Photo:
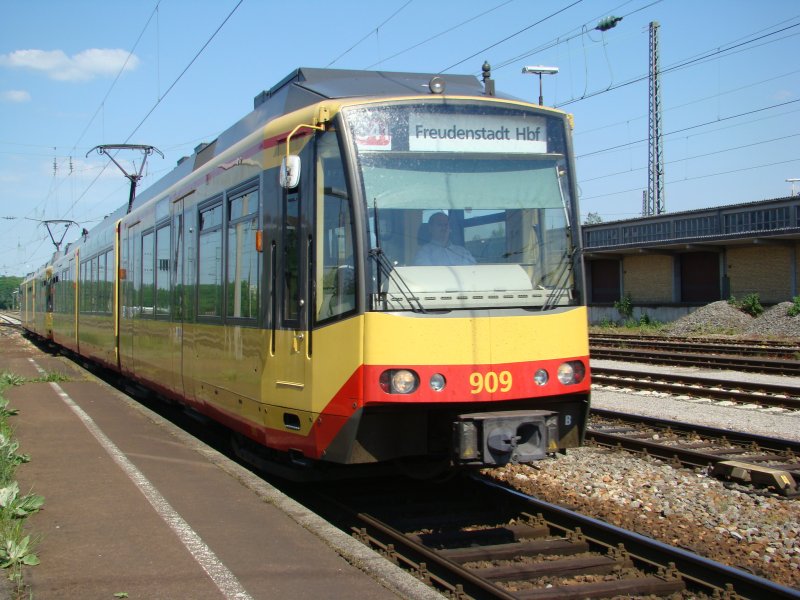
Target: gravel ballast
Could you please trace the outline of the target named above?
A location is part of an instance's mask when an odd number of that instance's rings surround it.
[[[707,471],[675,468],[657,459],[635,456],[622,451],[585,447],[533,465],[513,465],[486,471],[489,475],[521,491],[747,571],[780,584],[800,589],[800,499],[789,499],[728,484],[708,476]],[[800,412],[723,402],[607,388],[593,387],[591,404],[595,407],[800,441]],[[723,334],[747,338],[784,339],[796,345],[800,334],[800,318],[787,315],[791,302],[779,303],[755,319],[723,301],[707,305],[665,327],[665,334],[676,336]],[[799,379],[694,369],[686,370],[712,378],[743,378],[799,386]],[[677,372],[679,368],[648,366],[653,371]],[[611,366],[612,361],[592,361],[593,366]],[[612,363],[616,367],[639,368],[643,365]]]

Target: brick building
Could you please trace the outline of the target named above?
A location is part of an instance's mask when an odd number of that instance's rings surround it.
[[[634,307],[634,319],[644,314],[658,321],[672,321],[705,304],[734,297],[740,299],[755,292],[765,306],[789,300],[798,295],[798,279],[800,275],[800,197],[796,196],[749,203],[694,210],[583,226],[584,255],[591,322],[616,321],[621,318],[613,303],[629,294]]]

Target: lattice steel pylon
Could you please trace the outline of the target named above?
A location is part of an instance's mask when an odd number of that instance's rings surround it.
[[[661,92],[658,41],[658,30],[660,26],[656,20],[649,24],[649,124],[648,147],[648,184],[646,208],[643,212],[646,216],[665,212],[664,167]]]

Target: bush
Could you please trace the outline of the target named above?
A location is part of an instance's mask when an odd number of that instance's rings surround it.
[[[792,317],[797,316],[800,312],[800,296],[794,296],[792,302],[793,302],[792,306],[788,308],[787,314]]]
[[[757,317],[763,313],[764,309],[760,302],[759,295],[756,293],[750,293],[743,300],[739,301],[733,296],[728,300],[728,303],[741,311],[754,317]]]
[[[621,316],[626,320],[631,320],[633,313],[633,306],[632,299],[630,294],[625,294],[622,299],[614,302],[614,308],[617,309]]]

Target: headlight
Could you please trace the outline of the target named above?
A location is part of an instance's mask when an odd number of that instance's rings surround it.
[[[445,378],[442,374],[436,373],[431,376],[429,382],[430,389],[436,392],[441,392],[445,388],[446,384]]]
[[[558,367],[557,378],[563,385],[567,385],[580,383],[585,378],[585,365],[580,361],[568,361],[570,362],[563,363]]]
[[[549,375],[545,369],[538,369],[535,373],[533,377],[534,381],[537,385],[542,386],[546,384],[549,379]]]
[[[562,363],[558,368],[557,373],[557,377],[561,384],[566,385],[573,383],[574,369],[570,363]]]
[[[403,369],[393,370],[384,371],[381,375],[379,383],[381,388],[387,393],[402,394],[408,394],[414,392],[417,388],[419,384],[419,379],[416,373],[410,370]]]

